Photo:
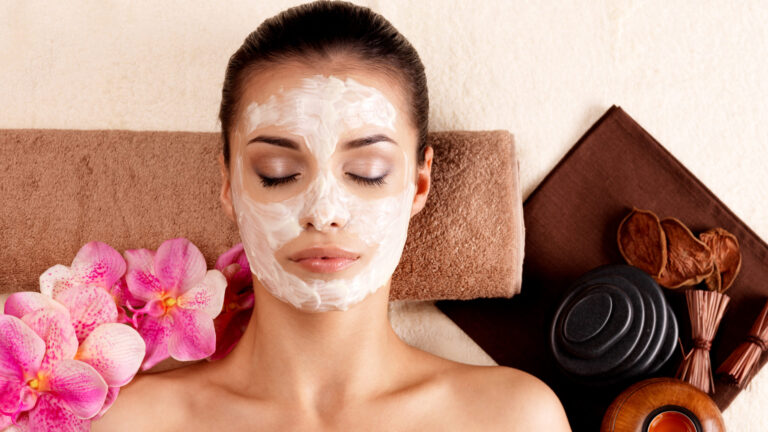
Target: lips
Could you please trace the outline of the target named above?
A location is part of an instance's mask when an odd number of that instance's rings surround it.
[[[290,256],[289,259],[295,262],[306,270],[318,273],[330,273],[340,271],[348,267],[358,260],[360,254],[334,247],[312,247],[298,252]]]
[[[289,257],[292,260],[296,261],[308,258],[334,258],[357,259],[360,255],[355,253],[334,247],[314,247],[305,249],[294,254]]]

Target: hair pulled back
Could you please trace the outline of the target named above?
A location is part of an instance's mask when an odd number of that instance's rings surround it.
[[[308,62],[332,59],[334,55],[347,55],[360,62],[365,67],[370,67],[395,79],[402,87],[407,98],[411,123],[418,130],[417,161],[419,166],[423,165],[427,136],[429,103],[424,67],[416,51],[404,36],[398,32],[390,22],[370,9],[344,1],[331,1],[321,0],[290,8],[266,20],[247,36],[240,48],[230,57],[226,70],[219,113],[225,162],[229,165],[230,157],[230,132],[240,111],[240,105],[245,83],[250,75],[271,66],[290,61]]]

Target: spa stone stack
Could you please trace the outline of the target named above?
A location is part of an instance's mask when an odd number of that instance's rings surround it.
[[[574,379],[588,384],[614,384],[649,375],[657,371],[671,356],[674,350],[678,334],[677,321],[658,284],[646,273],[635,267],[623,264],[602,266],[589,271],[581,276],[570,285],[553,318],[550,334],[550,348],[562,372]]]

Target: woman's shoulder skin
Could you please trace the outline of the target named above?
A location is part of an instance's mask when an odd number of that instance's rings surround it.
[[[487,425],[483,425],[482,430],[567,432],[571,430],[563,407],[559,399],[549,386],[538,378],[521,370],[503,366],[470,366],[467,370],[459,374],[454,381],[457,393],[463,399],[459,402],[464,406],[467,413],[473,413],[472,417],[478,420],[487,419]]]
[[[182,386],[182,381],[179,376],[185,373],[180,369],[160,373],[144,374],[139,374],[127,385],[121,388],[114,403],[100,419],[91,422],[91,432],[107,431],[111,432],[130,431],[155,431],[172,430],[174,425],[183,423],[186,409],[183,396],[185,390]],[[189,388],[185,391],[196,390]]]
[[[536,377],[517,369],[500,366],[475,366],[446,361],[438,372],[423,376],[419,383],[397,392],[384,404],[372,404],[368,407],[360,407],[361,416],[351,415],[342,424],[359,426],[380,416],[374,415],[378,411],[388,411],[387,420],[365,428],[372,431],[379,427],[383,430],[449,430],[518,431],[545,430],[551,432],[570,431],[568,421],[559,399],[547,385]],[[138,375],[128,386],[122,388],[115,403],[102,418],[92,423],[92,431],[123,431],[203,430],[217,422],[215,416],[226,417],[233,432],[242,426],[244,418],[250,418],[248,431],[255,421],[270,431],[269,425],[309,426],[302,421],[300,413],[293,413],[294,420],[284,423],[278,418],[288,416],[286,411],[261,410],[258,405],[242,405],[242,409],[235,409],[243,400],[226,392],[218,391],[214,385],[207,385],[196,367],[191,366],[157,374]],[[393,412],[389,411],[392,406],[399,407]],[[232,412],[243,412],[242,417]],[[257,417],[263,417],[264,422],[258,421]],[[330,426],[322,430],[334,430]]]

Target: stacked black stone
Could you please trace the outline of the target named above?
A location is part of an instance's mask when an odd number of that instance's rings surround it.
[[[596,384],[611,384],[649,375],[657,371],[671,356],[675,347],[678,335],[677,321],[659,286],[652,277],[636,267],[621,264],[602,266],[588,271],[571,284],[564,299],[560,303],[553,319],[550,334],[550,345],[555,358],[562,371],[573,378]]]

